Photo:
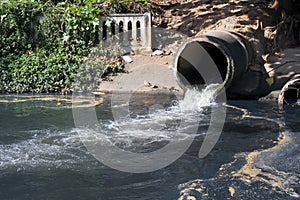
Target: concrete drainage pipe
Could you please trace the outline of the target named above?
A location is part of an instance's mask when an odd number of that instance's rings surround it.
[[[201,37],[185,43],[179,50],[175,58],[175,64],[177,79],[180,85],[184,88],[188,87],[190,85],[205,85],[215,83],[223,83],[226,89],[235,82],[247,71],[249,63],[253,55],[253,51],[249,42],[242,36],[240,34],[227,31],[209,31]]]
[[[300,103],[300,74],[299,74],[297,75],[296,75],[290,80],[285,84],[281,91],[279,95],[278,102],[279,106],[282,107],[287,104],[287,105]]]

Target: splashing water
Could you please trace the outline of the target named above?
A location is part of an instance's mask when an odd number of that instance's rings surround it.
[[[79,138],[74,129],[70,130],[60,131],[52,129],[44,129],[40,130],[25,131],[18,134],[23,134],[26,139],[15,143],[9,144],[4,144],[0,145],[0,170],[10,167],[16,168],[18,171],[27,169],[31,167],[45,166],[50,167],[67,167],[73,164],[78,160],[86,159],[87,154],[85,153]]]
[[[199,133],[197,133],[199,122],[202,118],[204,114],[204,109],[210,106],[214,106],[215,104],[214,100],[219,87],[216,83],[208,86],[201,91],[195,88],[186,90],[184,99],[175,101],[174,100],[172,106],[166,108],[162,108],[163,106],[154,105],[155,109],[149,108],[149,112],[144,115],[133,118],[129,117],[118,121],[110,120],[112,121],[101,121],[98,130],[83,129],[79,130],[82,140],[87,142],[91,141],[100,141],[105,139],[109,139],[113,145],[118,146],[123,149],[136,152],[150,152],[156,149],[162,148],[163,146],[172,141],[185,140],[188,138],[194,137]]]
[[[187,90],[184,99],[175,101],[169,108],[163,108],[160,105],[158,108],[150,109],[148,114],[134,118],[129,117],[123,121],[105,120],[99,119],[99,127],[103,136],[108,137],[113,143],[121,148],[138,152],[148,152],[160,148],[174,139],[185,139],[188,137],[193,137],[195,133],[189,131],[197,128],[198,124],[203,108],[214,105],[214,100],[216,92],[216,85],[210,85],[202,90],[192,89]],[[13,142],[9,144],[0,144],[0,169],[12,168],[23,169],[41,166],[66,167],[69,165],[87,162],[88,159],[91,159],[90,154],[86,152],[81,141],[94,139],[99,140],[104,139],[92,130],[75,128],[70,130],[53,130],[48,128],[37,130],[33,128],[31,131],[27,131],[23,140]],[[179,126],[184,122],[186,126]],[[80,132],[80,137],[76,134]]]
[[[184,99],[179,103],[180,109],[182,111],[191,111],[196,110],[198,111],[203,109],[203,107],[207,107],[213,105],[218,90],[220,86],[219,84],[211,84],[204,88],[205,89],[200,90],[196,88],[189,89],[186,91]]]

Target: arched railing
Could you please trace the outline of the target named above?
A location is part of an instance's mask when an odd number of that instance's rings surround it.
[[[101,17],[101,22],[99,38],[101,40],[114,40],[118,42],[122,45],[127,46],[134,50],[141,49],[151,50],[152,47],[151,42],[151,16],[149,12],[144,14],[114,14],[107,17]]]

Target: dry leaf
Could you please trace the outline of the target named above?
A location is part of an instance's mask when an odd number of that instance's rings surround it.
[[[235,189],[233,187],[229,187],[229,191],[232,198],[233,197],[235,193]]]
[[[268,77],[270,78],[266,78],[266,80],[265,80],[269,86],[272,86],[274,83],[274,78],[272,77]]]

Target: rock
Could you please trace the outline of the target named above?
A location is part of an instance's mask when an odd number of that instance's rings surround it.
[[[147,87],[154,88],[158,88],[158,86],[147,81],[144,81],[144,85]]]
[[[122,58],[125,62],[130,63],[134,62],[133,61],[131,57],[127,56],[122,56]]]
[[[162,50],[156,50],[150,55],[155,56],[160,56],[164,54],[164,51]]]

